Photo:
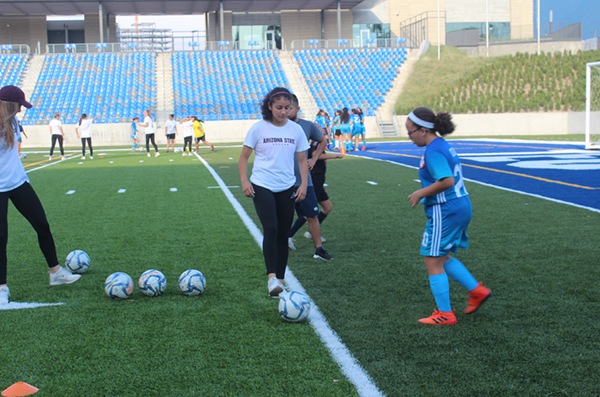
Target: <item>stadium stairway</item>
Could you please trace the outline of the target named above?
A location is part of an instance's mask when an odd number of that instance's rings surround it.
[[[301,117],[313,121],[318,109],[316,102],[309,88],[297,62],[290,51],[280,51],[279,56],[284,73],[287,75],[290,85],[291,91],[298,97],[302,113]]]
[[[42,69],[45,59],[45,55],[34,55],[29,61],[22,81],[21,86],[26,95],[26,98],[31,98],[37,81]]]
[[[418,58],[414,51],[410,51],[403,65],[398,68],[398,73],[395,79],[393,80],[391,88],[384,97],[384,101],[381,106],[377,111],[378,125],[380,135],[384,137],[395,137],[400,136],[401,127],[395,120],[395,103],[401,92],[408,77],[411,73],[413,67]]]
[[[157,106],[156,121],[162,125],[169,115],[173,113],[174,105],[174,97],[172,80],[173,78],[172,62],[170,53],[158,53],[156,61],[156,80]]]

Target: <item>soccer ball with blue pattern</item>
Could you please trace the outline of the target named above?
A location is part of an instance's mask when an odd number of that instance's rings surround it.
[[[66,258],[65,265],[72,273],[76,273],[80,274],[86,272],[90,265],[90,259],[89,255],[85,252],[81,250],[74,250],[68,254]]]
[[[138,285],[142,293],[147,296],[153,297],[161,295],[164,291],[166,287],[167,283],[166,278],[163,273],[155,269],[151,269],[144,272],[139,278]]]
[[[107,277],[104,286],[104,288],[106,295],[114,299],[127,299],[131,294],[133,290],[133,281],[131,277],[127,274],[123,272],[116,272]]]
[[[206,281],[205,276],[198,270],[194,269],[190,269],[183,272],[180,276],[178,280],[178,284],[180,289],[184,295],[189,296],[193,296],[200,295],[204,292],[206,285]]]
[[[309,297],[305,294],[297,291],[292,291],[281,294],[278,308],[280,317],[289,322],[301,322],[307,319],[310,312],[311,305]]]

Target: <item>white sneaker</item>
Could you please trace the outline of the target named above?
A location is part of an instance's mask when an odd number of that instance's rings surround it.
[[[308,231],[307,230],[304,234],[304,237],[308,239],[312,239],[312,236],[310,232]],[[327,241],[327,239],[322,236],[321,237],[321,242],[323,243]]]
[[[268,295],[274,298],[278,298],[280,293],[284,292],[283,284],[275,277],[272,278],[268,280]]]
[[[51,161],[52,161],[52,156],[49,156],[48,160]]]
[[[61,160],[65,160],[65,156],[61,156]]]
[[[293,238],[289,237],[291,238],[288,238],[288,245],[289,249],[290,249],[295,251],[296,249]]]
[[[50,279],[50,285],[53,286],[65,284],[70,284],[76,282],[82,276],[70,273],[66,268],[61,267],[55,274],[49,273]]]
[[[160,155],[160,153],[159,152],[155,152],[155,157],[161,156]]]
[[[150,153],[147,153],[147,157],[151,157]]]
[[[93,160],[93,156],[90,156],[90,160]]]
[[[85,160],[85,156],[83,156],[82,155],[81,160]]]
[[[8,287],[9,286],[3,285],[5,286],[0,287],[0,305],[4,305],[9,303],[10,291]]]

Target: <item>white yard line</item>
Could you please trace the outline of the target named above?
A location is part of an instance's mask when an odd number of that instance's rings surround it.
[[[311,309],[309,319],[311,325],[342,370],[344,374],[355,387],[360,396],[367,397],[385,396],[377,387],[371,378],[361,366],[333,329],[329,325],[326,319],[321,312],[315,302],[311,300]],[[225,183],[211,166],[200,155],[196,154],[196,156],[209,171],[248,229],[250,233],[260,247],[262,247],[262,233],[238,201],[233,195]],[[307,293],[300,282],[294,275],[290,268],[288,267],[285,278],[286,282],[291,289]]]

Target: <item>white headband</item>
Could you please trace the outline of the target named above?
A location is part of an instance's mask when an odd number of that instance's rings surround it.
[[[408,115],[408,117],[409,119],[420,126],[431,129],[435,128],[434,127],[434,123],[423,120],[418,117],[412,112]]]

